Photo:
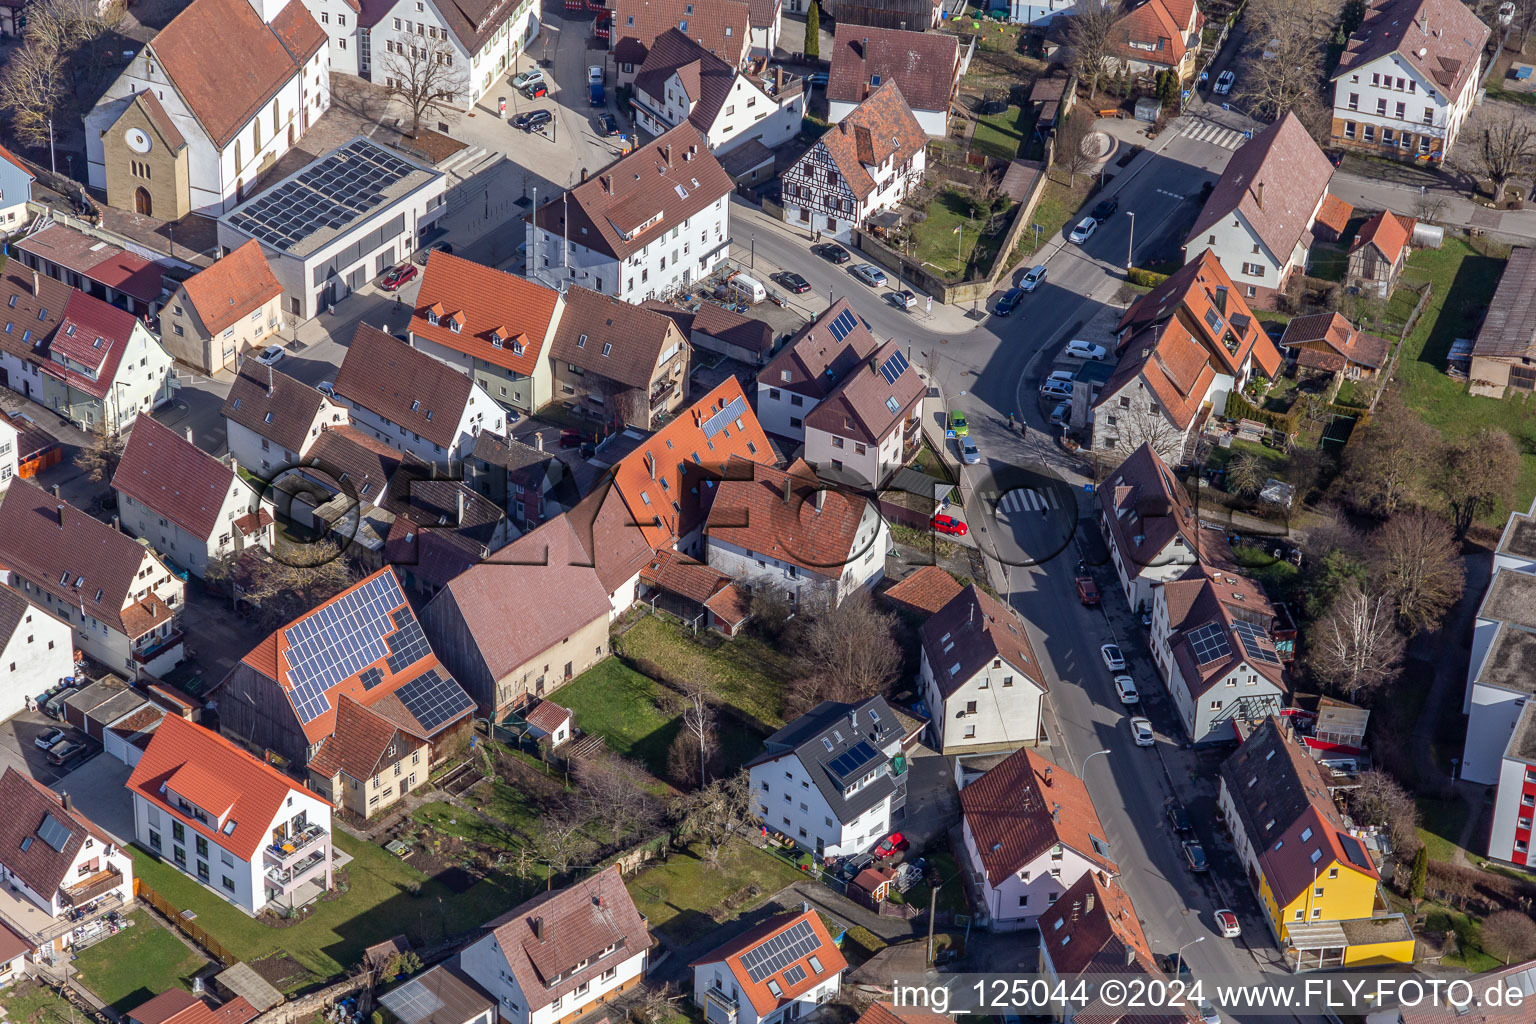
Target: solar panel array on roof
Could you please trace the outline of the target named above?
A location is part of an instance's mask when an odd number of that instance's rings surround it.
[[[1239,620],[1234,623],[1234,630],[1237,634],[1248,658],[1257,661],[1275,664],[1280,664],[1276,652],[1264,646],[1265,632],[1250,622]]]
[[[772,937],[741,955],[740,961],[752,982],[758,983],[819,949],[820,944],[809,921],[802,920],[786,930]]]
[[[431,653],[429,644],[420,625],[414,619],[388,638],[386,642],[391,652],[387,659],[387,664],[391,672],[398,673]]]
[[[430,669],[397,690],[396,695],[412,715],[429,732],[452,720],[473,706],[473,701],[451,676],[445,676],[434,669]]]
[[[231,225],[284,252],[320,229],[339,229],[370,212],[384,201],[384,192],[417,169],[367,140],[357,139],[307,168],[303,173],[259,196],[231,217]]]
[[[868,765],[882,757],[881,753],[869,742],[863,740],[831,761],[827,768],[842,782],[858,777]]]
[[[359,679],[365,690],[370,690],[383,681],[383,673],[378,667],[371,667],[366,669],[360,674]]]
[[[1188,638],[1198,664],[1204,665],[1230,656],[1231,648],[1221,622],[1210,622],[1191,632]]]
[[[392,649],[384,639],[393,630],[391,612],[407,604],[392,573],[385,573],[305,617],[284,630],[290,699],[301,722],[306,723],[332,708],[326,692],[366,667],[388,656]]]
[[[806,972],[804,967],[797,965],[792,967],[783,974],[785,985],[792,986],[799,984],[806,976]]]
[[[736,397],[720,411],[706,419],[703,425],[703,431],[707,439],[712,439],[734,420],[741,417],[747,409],[745,397]]]
[[[418,977],[398,988],[379,997],[379,1002],[404,1024],[417,1024],[428,1019],[446,1004],[424,984],[423,979]]]
[[[893,384],[909,366],[906,356],[898,350],[885,360],[880,367],[880,372],[889,384]]]
[[[62,852],[68,843],[72,833],[69,829],[50,814],[45,814],[44,818],[38,828],[37,833],[40,838],[51,847],[57,851]]]
[[[850,310],[843,310],[827,327],[837,342],[841,342],[856,325],[858,320]]]

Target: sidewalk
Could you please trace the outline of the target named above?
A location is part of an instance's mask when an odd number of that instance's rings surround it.
[[[1330,193],[1360,208],[1369,210],[1390,209],[1401,214],[1412,215],[1416,205],[1425,193],[1443,201],[1446,205],[1435,222],[1448,226],[1472,228],[1516,242],[1536,242],[1536,210],[1495,210],[1471,201],[1447,186],[1418,186],[1364,177],[1356,173],[1340,170],[1334,174],[1329,187]]]

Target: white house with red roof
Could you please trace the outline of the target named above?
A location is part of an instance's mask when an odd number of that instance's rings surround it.
[[[838,387],[839,383],[880,349],[880,341],[872,332],[869,323],[856,313],[845,296],[840,297],[781,348],[757,377],[755,405],[759,421],[768,433],[797,441],[806,439],[805,420],[812,410]]]
[[[1184,574],[1198,559],[1198,523],[1187,492],[1152,445],[1145,442],[1133,452],[1096,488],[1100,527],[1108,543],[1111,562],[1132,609],[1149,608],[1157,587]]]
[[[164,718],[126,784],[133,801],[136,843],[251,915],[272,905],[293,908],[305,905],[332,888],[331,805],[316,794],[214,732],[171,714]]]
[[[842,974],[849,966],[815,910],[776,916],[693,962],[693,1000],[710,1024],[783,1024],[811,1014],[839,992]]]
[[[804,419],[805,459],[827,477],[855,486],[880,487],[905,464],[921,437],[922,402],[928,390],[917,369],[909,364],[904,346],[894,338],[852,368]]]
[[[935,747],[945,754],[1007,750],[1034,745],[1040,738],[1042,709],[1048,684],[1021,617],[1005,604],[971,584],[927,620],[920,631],[919,688],[933,714],[930,726]]]
[[[20,466],[19,446],[21,433],[11,420],[0,414],[0,493],[8,486],[11,480],[17,477]]]
[[[1106,47],[1108,57],[1122,68],[1136,74],[1173,70],[1182,81],[1192,75],[1200,43],[1200,31],[1206,21],[1195,0],[1132,0],[1123,7],[1124,14],[1111,26]]]
[[[1085,874],[1094,871],[1115,875],[1120,871],[1110,854],[1107,835],[1083,781],[1032,750],[1024,747],[961,788],[960,797],[966,867],[982,893],[986,912],[993,930],[1010,930],[1032,926]]]
[[[258,241],[252,239],[179,284],[161,310],[161,340],[174,358],[206,373],[237,368],[243,354],[261,349],[280,327],[282,288],[274,276]]]
[[[460,968],[496,1001],[499,1020],[512,1024],[547,1024],[576,1020],[599,1005],[642,983],[652,942],[645,920],[635,907],[617,866],[611,865],[562,890],[543,893],[488,923],[486,935],[464,948],[460,956]]]
[[[188,438],[150,417],[143,417],[133,430],[111,484],[119,499],[119,515],[124,527],[180,567],[201,578],[211,561],[251,546],[271,547],[274,527],[273,505],[228,465],[205,452]]]
[[[25,206],[31,197],[31,184],[36,178],[25,165],[12,153],[0,145],[0,230],[10,235],[24,227],[29,217]]]
[[[38,364],[43,386],[40,402],[86,431],[114,433],[128,428],[142,413],[148,413],[170,401],[173,360],[141,320],[123,310],[77,290],[72,290],[46,351],[47,359]]]

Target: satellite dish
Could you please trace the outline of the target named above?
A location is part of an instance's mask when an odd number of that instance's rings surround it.
[[[1427,48],[1420,48],[1417,52],[1417,57],[1423,58],[1427,56]]]

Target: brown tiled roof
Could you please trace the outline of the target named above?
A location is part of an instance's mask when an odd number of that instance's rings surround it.
[[[824,149],[854,195],[862,201],[875,190],[875,182],[867,168],[889,159],[898,167],[926,146],[927,137],[895,82],[883,84],[828,132],[821,136],[817,144]],[[815,161],[814,148],[801,161]]]
[[[906,364],[894,381],[887,379],[884,367],[897,354],[904,354],[903,346],[893,339],[846,375],[828,396],[805,416],[805,426],[872,444],[881,442],[898,422],[911,416],[918,403],[926,393],[926,386],[915,367]],[[893,400],[896,406],[894,413],[889,405]]]
[[[1062,895],[1040,919],[1039,926],[1057,976],[1063,978],[1086,973],[1125,973],[1133,962],[1149,970],[1156,968],[1152,952],[1128,894],[1113,880],[1096,871],[1088,871]]]
[[[140,417],[135,423],[111,484],[114,489],[173,522],[191,534],[206,541],[222,526],[219,515],[235,481],[235,472],[178,433],[150,417]]]
[[[586,564],[594,566],[598,582],[611,595],[638,574],[650,559],[653,549],[647,538],[648,531],[636,528],[636,522],[618,489],[603,482],[561,518],[567,519],[586,555]]]
[[[1203,23],[1203,15],[1190,11],[1191,3],[1174,0],[1143,0],[1133,4],[1111,29],[1108,44],[1109,55],[1115,58],[1171,67],[1179,65],[1188,50],[1187,32]],[[1155,44],[1156,50],[1149,50],[1134,43]],[[1190,13],[1196,13],[1194,26],[1189,25]]]
[[[1117,874],[1119,869],[1107,852],[1106,834],[1084,782],[1030,748],[1021,748],[960,791],[961,812],[975,842],[988,883],[994,887],[1059,843],[1080,855],[1101,870]]]
[[[1366,245],[1374,245],[1387,261],[1394,264],[1408,246],[1416,225],[1416,219],[1399,215],[1391,211],[1383,210],[1374,215],[1362,225],[1351,248],[1351,252]]]
[[[333,385],[338,395],[428,440],[448,450],[459,440],[460,425],[475,385],[469,376],[370,325],[359,322]]]
[[[551,358],[574,365],[587,372],[636,388],[647,389],[658,370],[661,355],[670,348],[687,344],[674,322],[658,313],[579,286],[573,286],[567,291],[559,324],[551,344]]]
[[[178,988],[173,988],[133,1008],[125,1018],[136,1024],[246,1024],[259,1014],[244,997],[237,996],[228,1002],[213,1008],[202,999]]]
[[[884,597],[902,608],[927,617],[937,614],[945,606],[962,593],[964,589],[950,572],[938,565],[927,565],[916,570],[884,591]]]
[[[52,898],[66,882],[73,882],[68,873],[88,836],[104,846],[113,844],[106,833],[78,812],[64,809],[60,796],[14,768],[8,766],[0,777],[0,803],[7,810],[0,818],[0,864],[44,899]],[[60,850],[39,836],[39,830],[47,817],[51,817],[68,831]]]
[[[1178,429],[1185,430],[1193,420],[1215,375],[1206,350],[1180,320],[1174,320],[1162,327],[1152,327],[1132,336],[1114,372],[1101,390],[1096,406],[1107,408],[1125,386],[1140,377]]]
[[[529,724],[551,734],[572,717],[572,711],[547,699],[540,699],[522,716]]]
[[[641,581],[703,605],[720,590],[733,584],[732,578],[718,570],[676,551],[659,548],[640,574]]]
[[[323,778],[333,778],[342,772],[357,780],[371,779],[386,763],[385,758],[395,743],[396,761],[404,754],[423,745],[420,739],[402,731],[397,725],[344,694],[338,700],[332,733],[323,739],[307,766],[310,771]]]
[[[0,562],[71,608],[80,608],[100,621],[122,629],[132,639],[172,616],[157,600],[147,607],[129,603],[140,586],[138,573],[146,557],[157,557],[136,541],[24,479],[14,479],[0,500]]]
[[[1456,0],[1372,0],[1359,27],[1351,37],[1332,78],[1336,81],[1367,63],[1393,53],[1454,100],[1478,64],[1491,32],[1466,5]]]
[[[1198,698],[1239,667],[1251,670],[1285,692],[1287,688],[1270,633],[1276,615],[1263,590],[1251,579],[1225,570],[1201,566],[1205,575],[1183,615],[1176,619],[1171,616],[1169,646],[1192,696]],[[1217,625],[1228,642],[1225,656],[1208,656],[1204,663],[1198,658],[1189,637],[1193,632],[1211,624]],[[1248,655],[1248,645],[1235,632],[1236,622],[1245,622],[1257,627],[1256,642],[1260,650],[1269,654],[1274,661]]]
[[[253,238],[185,281],[182,286],[190,303],[210,335],[216,336],[281,294],[282,289],[272,272],[259,242]]]
[[[705,136],[692,124],[686,121],[600,171],[568,192],[564,201],[559,195],[532,214],[540,228],[617,259],[624,259],[660,238],[663,234],[732,192],[732,181],[709,150]]]
[[[10,259],[0,271],[0,350],[26,362],[37,364],[46,361],[46,343],[57,327],[74,290],[64,283],[29,269],[17,259]]]
[[[543,347],[557,313],[558,293],[538,283],[446,253],[436,253],[428,263],[422,279],[409,329],[413,337],[422,338],[526,376],[532,376],[544,354]],[[458,333],[450,329],[450,318],[461,326]],[[429,312],[436,315],[439,323],[430,322]]]
[[[222,149],[297,74],[325,42],[327,37],[299,0],[291,0],[268,26],[246,0],[195,0],[154,37],[149,46],[173,84],[217,147]]]
[[[613,965],[637,956],[651,945],[650,935],[627,891],[617,865],[612,865],[560,891],[541,893],[488,925],[531,1011],[539,1010],[597,977]],[[612,945],[617,948],[605,957],[599,954]],[[575,971],[575,965],[586,960],[589,966]]]
[[[178,151],[186,145],[185,137],[166,111],[152,89],[138,90],[134,95],[134,101],[140,105],[151,123],[161,135],[165,143],[172,153]]]
[[[688,119],[701,130],[707,131],[722,107],[736,76],[736,68],[710,52],[673,26],[664,32],[651,44],[644,62],[637,71],[634,89],[666,103],[666,87],[674,74],[678,76],[686,96],[692,103]]]
[[[49,223],[15,244],[17,248],[80,274],[87,278],[146,302],[156,301],[163,292],[163,269],[160,265],[115,245],[62,224]]]
[[[478,54],[502,25],[506,24],[517,9],[517,5],[501,0],[445,0],[434,5],[441,13],[449,29],[463,45],[467,53]]]
[[[1012,609],[973,584],[960,592],[924,624],[920,632],[922,644],[938,686],[946,697],[995,659],[1000,658],[1044,691],[1047,685],[1022,620]]]
[[[1506,263],[1474,344],[1473,356],[1486,358],[1536,358],[1536,248],[1518,246],[1513,248]]]
[[[670,29],[679,29],[704,49],[735,67],[740,67],[750,52],[751,11],[748,4],[737,0],[615,0],[612,35],[617,49],[627,41],[633,40],[630,46],[648,50],[663,33]],[[643,51],[634,63],[642,63],[648,56]],[[637,54],[625,54],[621,59]]]
[[[1384,367],[1391,345],[1387,340],[1361,331],[1339,313],[1323,313],[1297,317],[1290,322],[1280,340],[1280,347],[1287,348],[1326,346],[1330,353],[1303,350],[1298,356],[1303,359],[1311,358],[1307,364],[1320,368],[1331,367],[1336,369],[1350,363],[1374,369]],[[1325,358],[1331,353],[1336,359]]]
[[[1201,239],[1212,226],[1237,212],[1241,214],[1273,256],[1283,264],[1308,233],[1313,216],[1327,190],[1334,167],[1294,114],[1288,113],[1246,142],[1232,157],[1204,205],[1188,237],[1187,246],[1203,246]]]
[[[820,400],[833,390],[846,374],[869,358],[880,346],[880,342],[871,331],[868,322],[854,312],[846,296],[839,298],[795,335],[760,372],[758,380],[771,386]],[[854,314],[854,324],[839,341],[828,328],[845,312]]]
[[[1205,249],[1125,310],[1116,332],[1138,332],[1149,326],[1177,317],[1227,372],[1235,375],[1249,358],[1267,375],[1273,377],[1279,368],[1280,355],[1212,250]]]
[[[691,966],[723,962],[728,966],[740,989],[753,1006],[759,1019],[775,1013],[779,1008],[821,984],[829,977],[847,969],[847,962],[833,941],[817,910],[806,910],[800,913],[782,914],[767,920],[695,961]],[[815,947],[796,949],[801,954],[772,973],[753,978],[741,961],[743,956],[803,922],[809,924],[816,941]],[[777,994],[767,987],[772,981],[779,990]],[[809,964],[813,955],[822,969]],[[799,970],[792,980],[791,974],[797,966]]]
[[[390,481],[407,457],[400,451],[349,425],[343,424],[323,431],[304,458],[303,465],[314,467],[330,482],[353,489],[355,498],[366,505],[378,505],[384,503]]]
[[[326,399],[318,390],[283,372],[248,359],[242,363],[221,411],[222,416],[295,453],[303,451],[310,430]]]
[[[1331,229],[1335,236],[1342,235],[1354,210],[1351,204],[1329,193],[1326,194],[1314,220],[1314,224],[1319,224]]]
[[[653,298],[642,303],[642,307],[666,316],[673,320],[687,339],[697,332],[750,352],[767,354],[772,351],[774,332],[772,326],[764,321],[742,315],[713,302],[703,302],[697,310],[684,310]]]
[[[914,31],[843,23],[837,25],[825,97],[832,102],[860,103],[884,82],[897,83],[910,109],[926,111],[948,111],[958,73],[959,61],[959,37],[950,33]]]
[[[745,622],[750,616],[750,596],[733,584],[718,591],[704,603],[705,607],[727,624],[733,627]]]
[[[766,555],[822,576],[838,578],[847,563],[863,554],[857,547],[858,529],[868,504],[860,496],[837,489],[823,489],[816,475],[803,460],[796,460],[787,471],[764,465],[743,464],[727,468],[708,519],[708,535],[753,553]]]
[[[1132,576],[1138,575],[1142,570],[1164,564],[1165,551],[1174,540],[1181,540],[1190,561],[1198,555],[1198,523],[1188,493],[1149,443],[1144,443],[1121,463],[1096,490],[1102,522],[1107,524],[1115,548]]]

